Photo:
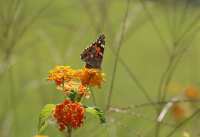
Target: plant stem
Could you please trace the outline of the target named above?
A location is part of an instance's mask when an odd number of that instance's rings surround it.
[[[72,129],[73,128],[69,127],[67,129],[66,137],[72,137]]]
[[[200,113],[200,109],[199,109],[195,111],[191,116],[180,123],[168,134],[167,135],[166,137],[170,137],[174,135],[174,133],[177,133],[175,132],[186,124],[196,116]]]
[[[90,89],[92,98],[93,104],[93,105],[97,106],[96,99],[96,98],[92,89]]]
[[[161,33],[161,31],[158,26],[153,16],[149,10],[144,0],[140,0],[140,2],[143,8],[146,15],[149,19],[152,25],[152,26],[157,34],[160,40],[165,47],[164,47],[168,55],[169,53],[170,55],[170,49],[167,42],[163,37]]]
[[[126,29],[126,25],[128,17],[130,0],[127,0],[127,7],[125,13],[124,18],[122,22],[122,29],[120,35],[121,33],[120,37],[116,51],[116,58],[115,56],[113,71],[111,80],[111,84],[108,96],[108,101],[106,106],[106,110],[108,111],[110,107],[112,95],[113,91],[114,83],[116,75],[117,68],[119,57],[119,55],[121,48],[124,38],[125,31]]]

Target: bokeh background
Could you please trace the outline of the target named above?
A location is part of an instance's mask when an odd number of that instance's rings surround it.
[[[112,89],[111,107],[113,111],[106,112],[107,124],[100,125],[98,119],[89,115],[88,116],[83,127],[72,132],[74,137],[151,137],[156,136],[156,119],[157,115],[154,108],[150,101],[154,102],[158,101],[158,94],[160,85],[166,87],[166,100],[179,94],[186,85],[191,85],[200,86],[200,64],[199,59],[200,55],[199,38],[199,32],[200,4],[199,0],[56,0],[0,0],[0,137],[33,137],[36,133],[39,112],[44,105],[48,103],[60,103],[63,99],[62,95],[55,89],[55,85],[47,81],[48,71],[57,65],[69,65],[74,68],[81,68],[85,65],[80,59],[80,54],[84,48],[90,45],[97,37],[101,33],[106,34],[106,47],[102,66],[102,70],[106,75],[106,81],[101,89],[94,89],[96,104],[105,111],[109,98],[109,93]],[[179,137],[185,137],[185,131],[193,137],[200,136],[199,126],[200,122],[198,114],[194,117],[186,122],[179,128],[176,127],[182,122],[175,121],[169,112],[161,125],[159,137],[170,136],[171,131],[176,130],[172,136]],[[54,126],[50,126],[45,133],[51,137],[62,137],[62,135]],[[92,99],[84,101],[86,104],[93,105]],[[171,85],[172,88],[167,88]]]

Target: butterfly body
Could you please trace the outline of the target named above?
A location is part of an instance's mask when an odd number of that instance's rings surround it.
[[[103,34],[99,36],[96,41],[91,44],[88,48],[84,49],[84,50],[81,54],[81,59],[86,63],[85,67],[87,68],[91,68],[100,69],[101,67],[102,62],[103,58],[104,51],[105,41],[105,37]]]

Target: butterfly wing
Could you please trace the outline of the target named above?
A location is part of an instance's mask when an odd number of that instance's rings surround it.
[[[81,53],[81,59],[86,63],[85,67],[88,68],[95,68],[99,69],[101,68],[101,64],[103,59],[104,48],[105,42],[105,37],[104,35],[100,35],[97,40],[93,43]]]

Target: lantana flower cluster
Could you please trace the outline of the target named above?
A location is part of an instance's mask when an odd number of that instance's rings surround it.
[[[53,116],[56,118],[57,122],[59,125],[59,127],[61,131],[65,129],[67,125],[68,126],[71,126],[72,128],[76,128],[80,127],[83,122],[85,110],[83,106],[79,103],[77,102],[73,102],[69,100],[64,100],[64,102],[62,103],[57,105],[54,111],[54,112]]]
[[[104,75],[101,71],[100,69],[93,69],[85,68],[76,70],[71,68],[70,66],[56,66],[54,69],[49,71],[48,81],[54,81],[56,85],[58,90],[61,91],[66,98],[62,103],[56,105],[56,106],[53,112],[53,117],[56,121],[58,125],[60,130],[62,131],[67,128],[73,128],[75,129],[79,127],[83,124],[84,120],[85,113],[85,109],[83,105],[81,103],[82,98],[89,98],[90,93],[89,88],[92,87],[98,87],[100,88],[104,80]]]
[[[61,90],[65,95],[69,95],[71,91],[75,92],[74,91],[81,95],[82,96],[88,96],[89,94],[88,88],[91,87],[101,87],[102,83],[104,80],[104,75],[101,71],[100,69],[92,69],[84,68],[79,70],[75,70],[68,66],[56,66],[54,69],[49,71],[48,81],[53,81],[56,83],[57,87],[57,89]]]

